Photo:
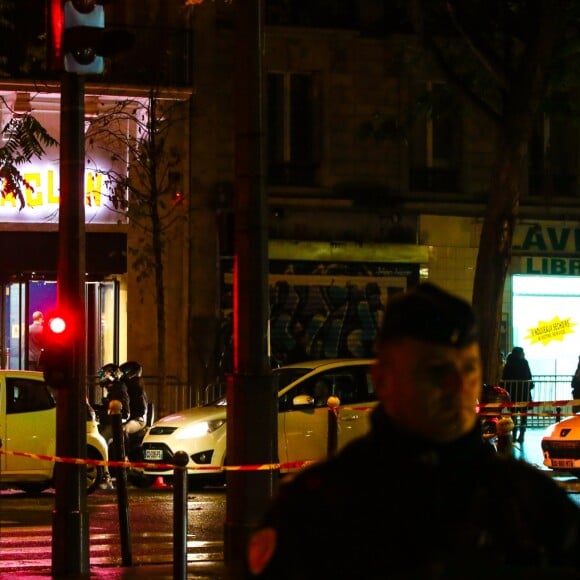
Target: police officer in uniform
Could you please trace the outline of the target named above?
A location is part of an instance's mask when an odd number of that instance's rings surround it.
[[[557,484],[533,466],[512,457],[500,457],[483,438],[475,407],[482,387],[482,370],[475,315],[469,304],[430,283],[423,283],[412,290],[389,298],[377,344],[377,360],[372,372],[379,405],[372,411],[370,432],[349,444],[330,459],[310,466],[282,483],[263,520],[248,542],[247,567],[248,577],[266,579],[391,579],[444,580],[506,578],[578,578],[580,574],[580,510]]]

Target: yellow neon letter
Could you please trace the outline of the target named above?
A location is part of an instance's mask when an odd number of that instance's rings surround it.
[[[85,195],[85,202],[87,206],[101,207],[101,201],[102,173],[93,173],[89,172],[86,174]]]
[[[23,175],[25,181],[29,183],[32,187],[26,187],[26,201],[27,205],[32,207],[39,206],[43,205],[43,200],[42,191],[39,189],[41,185],[41,177],[39,173],[31,173]]]
[[[59,193],[54,191],[54,170],[47,170],[47,199],[48,203],[59,204]]]

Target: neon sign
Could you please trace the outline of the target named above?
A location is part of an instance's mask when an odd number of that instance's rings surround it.
[[[35,165],[30,171],[22,171],[23,178],[32,186],[25,190],[24,194],[26,206],[21,209],[19,200],[11,194],[5,197],[0,197],[0,222],[58,223],[59,195],[59,172],[54,164]],[[84,187],[85,205],[85,214],[87,223],[117,223],[127,221],[124,212],[115,211],[110,202],[106,188],[106,177],[96,170],[86,170],[85,175]]]

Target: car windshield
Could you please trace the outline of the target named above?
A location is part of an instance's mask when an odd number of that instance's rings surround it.
[[[224,396],[212,401],[203,406],[214,406],[218,407],[227,405],[227,401],[225,396]]]
[[[275,386],[278,392],[283,389],[288,385],[292,383],[308,373],[313,369],[305,368],[286,368],[282,367],[273,371],[272,375]]]
[[[303,368],[277,368],[272,373],[272,378],[278,392],[290,384],[311,371],[313,369]],[[225,396],[210,402],[204,406],[227,406],[227,401]]]

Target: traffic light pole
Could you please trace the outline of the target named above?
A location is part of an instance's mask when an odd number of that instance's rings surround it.
[[[57,406],[57,431],[56,452],[59,457],[83,458],[86,454],[86,357],[85,318],[85,234],[84,191],[85,158],[84,135],[84,76],[66,72],[62,74],[61,87],[59,240],[58,275],[58,308],[67,314],[72,322],[73,346],[70,356],[71,382],[56,392]],[[89,529],[86,493],[86,466],[73,463],[57,462],[55,466],[55,508],[53,513],[52,576],[79,578],[90,574],[89,559]]]

